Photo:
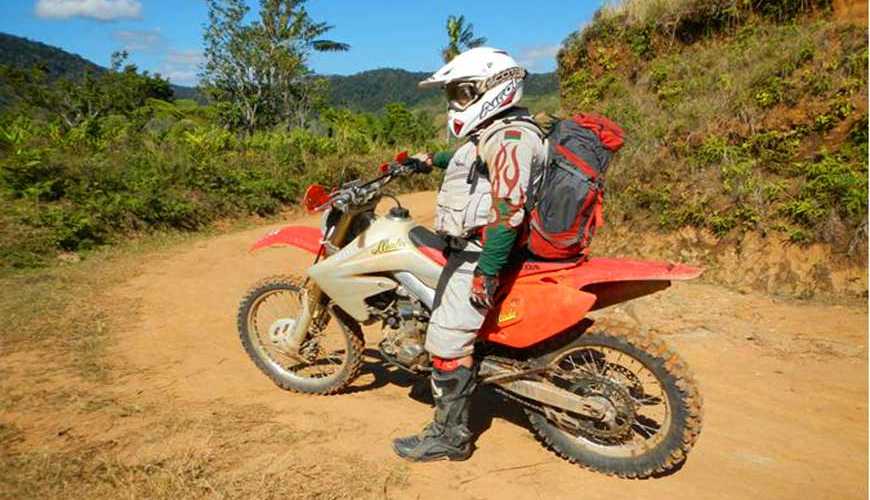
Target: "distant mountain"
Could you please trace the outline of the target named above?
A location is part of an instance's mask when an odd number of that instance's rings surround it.
[[[26,68],[40,65],[45,68],[50,78],[72,75],[79,75],[88,71],[95,72],[106,71],[102,67],[78,55],[70,53],[58,48],[24,38],[0,32],[0,64],[22,68]]]
[[[22,68],[37,66],[44,67],[50,79],[56,79],[62,77],[76,77],[88,72],[99,73],[108,70],[80,56],[40,42],[0,32],[0,65],[5,65]],[[198,99],[198,94],[195,88],[177,85],[172,86],[176,98],[183,99]]]
[[[377,111],[390,102],[401,102],[411,106],[436,99],[441,93],[438,89],[421,90],[417,89],[417,83],[431,75],[431,72],[414,72],[393,68],[381,68],[383,69],[370,70],[347,76],[332,75],[328,77],[330,81],[330,101],[335,105],[345,106],[360,111]],[[530,74],[525,83],[525,94],[531,96],[539,96],[558,93],[558,80],[555,72],[538,74]]]
[[[328,76],[330,83],[330,102],[338,106],[344,106],[361,111],[376,111],[383,108],[387,104],[393,102],[400,102],[412,106],[439,94],[437,90],[419,91],[416,86],[419,81],[428,77],[430,73],[418,72],[410,72],[406,70],[391,68],[371,70],[347,76],[333,75]]]
[[[429,76],[430,72],[413,72],[392,68],[383,68],[345,76],[336,75],[328,76],[330,83],[330,103],[360,111],[376,112],[389,103],[398,101],[412,107],[425,102],[434,103],[440,99],[440,90],[419,91],[416,84]],[[43,43],[0,32],[0,64],[24,68],[40,65],[46,68],[50,78],[75,77],[87,72],[101,72],[107,69],[80,56]],[[531,97],[557,94],[558,84],[556,73],[552,73],[531,74],[525,83],[525,94]],[[172,85],[176,98],[201,100],[196,88]]]

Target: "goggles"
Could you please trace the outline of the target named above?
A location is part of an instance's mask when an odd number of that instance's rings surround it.
[[[445,87],[446,94],[450,107],[459,111],[464,111],[488,90],[504,82],[512,79],[521,80],[527,76],[527,71],[519,66],[502,71],[486,80],[467,80],[448,83]]]
[[[452,109],[453,108],[462,111],[475,102],[482,93],[479,91],[477,82],[469,81],[463,81],[461,82],[453,82],[446,85],[445,89],[447,98]]]

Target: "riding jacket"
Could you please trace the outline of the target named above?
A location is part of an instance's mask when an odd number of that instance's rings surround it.
[[[437,197],[435,228],[439,233],[467,239],[482,239],[483,248],[477,267],[486,275],[497,275],[506,262],[526,217],[524,206],[532,172],[537,171],[544,160],[545,150],[543,146],[541,130],[536,126],[525,108],[512,108],[472,134],[471,138],[450,156],[440,153],[434,157],[434,165],[442,167],[446,164],[445,175]]]

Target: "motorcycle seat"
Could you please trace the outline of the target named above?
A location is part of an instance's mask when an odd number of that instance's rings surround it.
[[[409,238],[418,250],[426,256],[438,264],[443,266],[446,262],[444,255],[444,251],[447,245],[446,240],[434,232],[422,226],[416,226],[409,233]]]
[[[422,226],[418,226],[409,231],[409,238],[418,250],[433,261],[441,266],[445,265],[444,249],[447,245],[446,240],[441,236]],[[549,260],[537,259],[527,252],[517,272],[517,277],[521,277],[571,268],[576,266],[583,262],[582,257],[568,260]]]

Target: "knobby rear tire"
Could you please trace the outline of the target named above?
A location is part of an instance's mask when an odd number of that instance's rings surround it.
[[[702,398],[687,365],[678,354],[668,348],[664,341],[649,333],[639,333],[623,326],[581,333],[573,342],[542,355],[551,360],[559,359],[560,354],[585,346],[602,346],[625,352],[644,364],[656,377],[662,386],[672,409],[671,422],[664,439],[649,451],[634,457],[612,457],[599,453],[557,426],[540,413],[527,409],[525,411],[536,434],[546,447],[571,462],[594,471],[626,478],[641,478],[664,475],[681,466],[699,436],[702,426]],[[547,346],[542,346],[544,353]]]
[[[254,332],[250,332],[249,323],[250,311],[261,296],[283,290],[296,294],[302,294],[304,280],[298,277],[285,275],[278,275],[264,278],[252,286],[241,301],[237,316],[237,325],[240,339],[245,351],[259,369],[271,379],[275,384],[283,389],[295,392],[322,395],[330,395],[338,393],[351,384],[358,374],[361,365],[364,348],[363,335],[359,324],[344,315],[340,310],[336,312],[343,317],[337,318],[333,315],[332,320],[338,320],[345,344],[346,358],[339,371],[335,374],[323,379],[292,377],[278,371],[269,363],[263,359],[254,345]]]

